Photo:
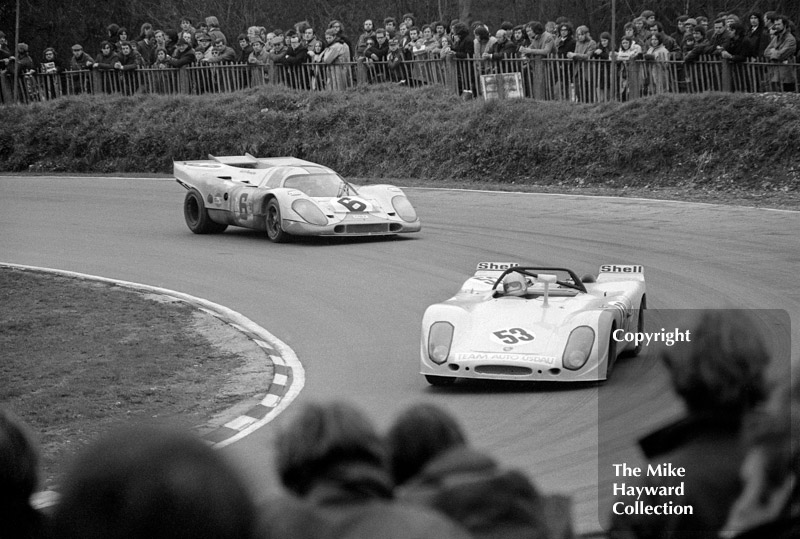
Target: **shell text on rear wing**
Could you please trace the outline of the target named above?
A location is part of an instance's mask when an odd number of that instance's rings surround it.
[[[643,273],[643,266],[639,265],[624,265],[610,264],[600,265],[600,273]]]
[[[520,266],[518,263],[510,262],[482,262],[477,265],[476,270],[481,271],[491,270],[500,271],[504,271],[512,267]]]

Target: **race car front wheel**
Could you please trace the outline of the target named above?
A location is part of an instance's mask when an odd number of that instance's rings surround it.
[[[455,383],[456,378],[447,376],[425,375],[425,377],[428,383],[433,386],[449,386]]]
[[[288,241],[290,235],[282,229],[280,205],[278,201],[273,198],[268,202],[266,212],[266,228],[268,239],[276,243],[280,243]]]
[[[227,225],[218,223],[212,220],[209,216],[201,194],[196,190],[192,189],[186,195],[184,203],[184,215],[187,226],[194,234],[211,234],[223,232],[227,227]]]

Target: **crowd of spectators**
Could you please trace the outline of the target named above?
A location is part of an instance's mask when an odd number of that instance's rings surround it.
[[[339,20],[332,20],[324,28],[314,27],[307,21],[302,21],[285,30],[253,26],[243,30],[233,40],[231,30],[221,28],[217,17],[209,16],[199,23],[183,17],[177,29],[159,28],[145,22],[135,33],[116,24],[108,25],[106,38],[95,51],[87,52],[81,43],[74,44],[69,62],[63,63],[53,46],[31,56],[27,43],[21,42],[14,54],[9,50],[5,35],[0,31],[0,70],[48,73],[85,70],[126,71],[141,68],[165,69],[231,63],[262,66],[267,73],[275,65],[286,67],[313,64],[332,66],[357,62],[381,67],[369,79],[410,84],[424,83],[427,77],[417,67],[403,68],[403,62],[443,58],[474,59],[479,73],[491,73],[497,62],[513,59],[556,58],[573,60],[577,66],[568,73],[580,77],[580,62],[591,59],[616,59],[623,63],[639,60],[651,63],[644,72],[653,91],[666,90],[668,83],[663,67],[669,61],[690,64],[707,57],[737,62],[752,60],[780,64],[781,68],[770,71],[770,90],[796,91],[797,74],[794,65],[799,55],[793,22],[777,12],[719,13],[711,20],[704,16],[681,15],[674,21],[661,21],[655,12],[648,10],[624,24],[617,46],[609,29],[592,29],[561,17],[548,21],[504,22],[494,29],[479,21],[418,21],[410,12],[400,18],[388,17],[378,21],[367,19],[357,33],[348,34]],[[349,82],[347,70],[342,69],[325,80],[333,88],[345,87]],[[303,80],[304,87],[316,86],[313,80]],[[666,26],[675,27],[672,33],[667,33]],[[319,76],[316,87],[325,84]],[[578,85],[576,92],[585,91]]]
[[[553,503],[523,471],[503,468],[491,455],[472,446],[457,419],[442,407],[425,402],[402,409],[383,434],[363,411],[345,401],[300,404],[285,411],[273,437],[275,466],[282,493],[258,501],[253,497],[232,461],[194,435],[163,426],[128,425],[100,437],[78,453],[61,486],[61,497],[54,510],[44,512],[31,508],[30,499],[38,484],[38,448],[28,428],[9,412],[0,408],[0,535],[6,539],[63,538],[301,538],[510,538],[559,539],[574,536],[568,504]],[[684,349],[661,354],[676,393],[686,405],[686,416],[640,440],[644,456],[651,465],[666,463],[685,469],[683,477],[641,477],[640,485],[686,482],[685,493],[695,512],[689,515],[611,515],[609,538],[701,537],[752,538],[797,538],[800,520],[800,376],[785,376],[778,386],[770,388],[765,380],[771,354],[744,311],[704,311]],[[660,500],[653,492],[645,500],[655,506]]]

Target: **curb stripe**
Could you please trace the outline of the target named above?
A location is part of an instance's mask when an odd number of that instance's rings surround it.
[[[144,292],[153,293],[176,299],[217,318],[238,330],[264,350],[267,360],[273,363],[274,375],[266,394],[260,403],[226,424],[202,436],[212,447],[221,448],[240,439],[273,420],[295,399],[304,386],[305,374],[302,365],[292,349],[265,329],[239,313],[228,308],[201,298],[168,289],[92,275],[56,269],[0,262],[0,266],[26,271],[33,271],[55,274],[79,279],[96,281]]]

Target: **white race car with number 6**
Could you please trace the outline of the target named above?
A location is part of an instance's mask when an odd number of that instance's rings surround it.
[[[449,385],[459,378],[469,378],[538,381],[594,381],[607,379],[617,357],[623,353],[638,354],[642,346],[631,339],[633,333],[643,333],[646,298],[643,268],[637,265],[608,264],[601,266],[598,277],[590,275],[580,278],[570,269],[520,265],[513,263],[483,262],[452,299],[428,307],[423,318],[421,344],[421,372],[431,385]]]
[[[295,235],[350,236],[392,235],[419,231],[421,227],[418,215],[401,189],[388,185],[355,186],[345,181],[331,169],[318,164],[291,157],[259,158],[247,154],[243,156],[210,157],[209,160],[174,162],[174,177],[187,191],[184,202],[184,218],[191,231],[198,234],[220,233],[230,225],[265,231],[272,242],[285,242]]]

